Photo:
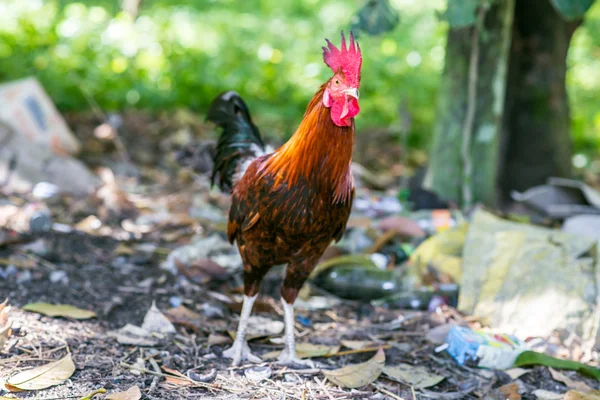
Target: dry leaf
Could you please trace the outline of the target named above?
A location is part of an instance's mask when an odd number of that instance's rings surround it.
[[[165,312],[165,316],[174,324],[183,326],[196,331],[200,331],[204,325],[204,321],[201,315],[186,307],[181,305],[170,309]]]
[[[143,321],[142,328],[150,332],[156,332],[164,334],[168,334],[175,333],[176,329],[166,316],[157,308],[154,300],[151,307],[145,316]]]
[[[212,332],[209,335],[207,342],[209,346],[215,345],[219,345],[228,344],[232,342],[231,338],[227,336],[218,333]]]
[[[82,309],[69,305],[61,304],[57,305],[45,303],[31,303],[24,306],[22,310],[39,313],[51,317],[64,317],[82,320],[96,317],[96,313],[92,311]]]
[[[551,374],[553,379],[560,382],[564,383],[569,389],[571,389],[582,392],[591,392],[593,389],[582,381],[576,381],[567,376],[560,372],[552,368],[549,368]]]
[[[113,251],[114,256],[128,255],[132,255],[136,252],[132,248],[123,243],[120,243]]]
[[[11,391],[36,390],[44,389],[61,383],[70,378],[75,371],[75,366],[69,353],[68,355],[61,359],[36,368],[18,373],[7,380],[5,384],[6,388]]]
[[[579,391],[573,390],[569,390],[565,395],[564,400],[600,400],[600,391],[596,390],[593,391],[588,393],[584,393]]]
[[[324,370],[323,373],[333,383],[346,388],[358,388],[374,382],[380,375],[384,369],[385,359],[385,354],[382,348],[380,347],[376,354],[369,360],[363,363],[346,366],[336,370]]]
[[[498,392],[501,394],[503,399],[506,400],[519,400],[523,399],[519,392],[519,387],[517,383],[509,383],[511,384],[504,385],[499,388],[498,387]]]
[[[175,257],[174,262],[177,269],[180,273],[191,281],[196,283],[203,284],[207,283],[213,280],[216,281],[221,281],[226,280],[229,275],[228,271],[220,265],[209,259],[199,259],[194,261],[187,265],[176,258]]]
[[[8,313],[11,307],[7,307],[8,299],[7,299],[2,303],[0,305],[0,350],[1,352],[5,344],[8,339],[12,334],[11,323],[8,318]]]
[[[90,400],[95,396],[99,394],[103,394],[106,393],[106,389],[103,388],[92,391],[79,399],[77,400]],[[2,400],[1,397],[0,400]]]
[[[515,380],[524,375],[530,372],[530,370],[522,368],[513,368],[503,371],[508,375],[509,375],[512,380]]]
[[[89,234],[94,234],[102,227],[102,223],[98,217],[94,215],[90,215],[73,226],[75,229]]]
[[[340,346],[317,345],[309,343],[298,343],[296,346],[297,357],[302,358],[309,358],[329,356],[335,355],[340,349]],[[264,360],[275,359],[280,355],[281,351],[273,351],[265,354],[260,357]]]
[[[373,341],[369,341],[349,340],[341,340],[340,342],[343,346],[353,350],[357,350],[365,348],[373,347],[374,343]]]
[[[434,328],[430,329],[426,335],[426,339],[432,343],[441,345],[441,344],[445,343],[449,332],[457,324],[453,323],[447,323],[442,325],[441,325]]]
[[[564,396],[563,394],[553,392],[545,390],[539,389],[532,392],[532,394],[534,394],[538,400],[563,400]]]
[[[125,326],[115,331],[111,331],[107,332],[107,336],[115,338],[119,343],[127,345],[142,346],[156,346],[159,342],[157,339],[153,338],[150,332],[140,327],[130,324],[126,324]]]
[[[430,373],[425,367],[418,366],[414,366],[407,364],[400,364],[396,366],[389,366],[384,368],[383,372],[390,377],[416,389],[420,389],[434,386],[444,380],[443,376]]]
[[[126,391],[124,392],[119,392],[110,394],[106,396],[105,400],[137,400],[141,399],[142,395],[139,387],[137,386],[133,386]]]
[[[190,386],[194,384],[190,379],[180,372],[176,370],[168,368],[164,366],[161,366],[161,369],[167,373],[165,376],[166,382],[179,386]]]

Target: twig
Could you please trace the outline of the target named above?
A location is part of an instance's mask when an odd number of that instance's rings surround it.
[[[463,208],[469,208],[472,204],[473,200],[472,185],[472,174],[471,145],[476,108],[479,59],[479,44],[480,34],[483,28],[484,21],[487,8],[486,4],[481,4],[479,8],[477,22],[473,29],[469,70],[467,102],[467,110],[462,131],[462,146],[461,150],[463,165],[463,179],[462,186]]]
[[[151,383],[148,393],[151,394],[155,391],[159,381],[160,376],[154,376],[154,377]],[[151,357],[147,359],[150,363],[154,371],[160,373],[160,368],[158,364],[154,359],[155,358]]]
[[[394,394],[393,392],[389,391],[374,383],[373,384],[373,385],[376,389],[385,394],[397,400],[405,400],[405,399],[399,396]],[[414,395],[414,390],[413,393]]]
[[[59,268],[56,265],[38,256],[33,253],[26,252],[22,252],[22,253],[25,257],[29,258],[52,271],[55,271]]]
[[[414,386],[411,386],[411,389],[413,400],[417,400],[414,388]]]
[[[0,361],[0,365],[6,365],[15,362],[19,363],[22,362],[34,361],[47,362],[51,362],[56,361],[56,359],[44,358],[40,358],[36,357],[32,358],[18,358],[21,356],[13,356],[13,357],[1,360]]]
[[[371,347],[360,349],[356,349],[339,352],[333,354],[329,354],[322,357],[330,357],[347,355],[354,354],[378,351],[379,349],[380,348],[387,349],[391,348],[391,345],[384,345],[382,346],[375,347]]]
[[[324,384],[325,380],[326,382],[326,378],[322,381],[321,381],[316,377],[314,377],[314,379],[321,388],[323,390],[330,400],[335,400],[327,388]]]
[[[315,369],[296,370],[292,370],[285,368],[277,372],[277,375],[282,375],[288,373],[293,373],[297,375],[310,375],[319,374],[321,371],[321,369]]]
[[[155,371],[133,365],[130,365],[122,361],[118,364],[122,367],[131,370],[135,370],[152,375],[166,378],[171,377],[176,378],[182,380],[186,380],[190,382],[193,386],[202,387],[209,389],[219,390],[226,391],[236,391],[233,389],[219,385],[206,383],[195,381],[183,375],[180,376],[178,375],[165,374],[160,372],[155,372]]]
[[[121,367],[132,370],[136,370],[145,373],[152,375],[166,378],[167,376],[166,374],[159,372],[154,372],[156,371],[146,369],[135,365],[131,365],[121,361],[119,364]]]
[[[101,388],[87,394],[79,398],[79,400],[85,400],[92,399],[95,395],[99,394],[103,394],[106,393],[107,390],[105,388]]]

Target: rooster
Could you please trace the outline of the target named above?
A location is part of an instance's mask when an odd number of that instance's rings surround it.
[[[213,101],[207,118],[223,129],[215,150],[212,183],[217,183],[221,190],[231,192],[232,199],[227,228],[229,242],[236,242],[243,262],[244,299],[236,337],[232,347],[223,352],[223,357],[233,358],[232,365],[239,365],[242,360],[261,362],[260,358],[251,353],[245,337],[249,318],[263,278],[273,265],[288,264],[281,291],[285,326],[284,339],[285,347],[278,358],[280,363],[291,365],[310,363],[298,358],[295,348],[293,305],[300,289],[330,243],[341,238],[349,218],[355,190],[351,169],[354,135],[354,118],[359,112],[358,98],[362,60],[360,47],[351,33],[348,45],[342,33],[340,50],[327,39],[327,47],[323,47],[324,62],[333,71],[333,76],[319,88],[309,104],[299,127],[287,143],[274,152],[268,154],[258,129],[252,120],[247,106],[236,92],[230,91],[222,94]]]

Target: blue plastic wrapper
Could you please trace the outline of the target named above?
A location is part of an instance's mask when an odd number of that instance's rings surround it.
[[[458,364],[493,369],[507,369],[513,367],[515,361],[518,355],[527,349],[525,343],[513,335],[497,334],[493,334],[480,331],[475,331],[465,327],[454,326],[449,332],[446,341],[447,346],[446,350],[454,359]]]

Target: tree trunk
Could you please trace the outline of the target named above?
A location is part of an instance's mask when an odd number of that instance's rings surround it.
[[[504,162],[501,171],[501,189],[503,199],[507,200],[511,190],[525,190],[532,186],[542,184],[551,176],[569,177],[571,173],[570,115],[565,84],[566,68],[566,58],[572,34],[581,21],[565,22],[552,6],[549,0],[516,0],[515,19],[510,56],[510,63],[504,120],[505,134],[503,140],[502,151]]]
[[[497,199],[498,173],[502,116],[504,111],[505,88],[515,0],[496,0],[485,13],[483,23],[469,28],[451,29],[448,34],[444,72],[438,106],[438,120],[436,126],[428,173],[424,184],[445,198],[457,201],[464,204],[465,200],[495,205]],[[472,68],[471,58],[475,55],[477,63],[475,81],[469,73]],[[472,121],[469,117],[469,102],[473,107]],[[478,42],[474,55],[474,33]],[[469,84],[473,85],[474,92],[469,95]]]

